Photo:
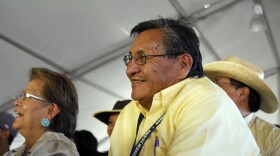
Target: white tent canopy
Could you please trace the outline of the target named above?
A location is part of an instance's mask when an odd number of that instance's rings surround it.
[[[47,0],[0,0],[0,69],[1,73],[0,80],[0,110],[13,112],[13,97],[19,94],[28,81],[28,73],[31,67],[46,67],[53,70],[65,73],[73,80],[78,91],[80,109],[77,129],[86,129],[91,131],[98,139],[100,143],[100,151],[108,149],[109,143],[105,125],[91,116],[94,112],[105,109],[112,109],[113,105],[117,100],[130,98],[131,87],[125,72],[125,66],[122,59],[129,51],[131,40],[129,36],[131,28],[140,22],[161,17],[169,17],[173,18],[182,17],[193,24],[199,36],[201,43],[201,50],[203,57],[203,64],[213,61],[220,60],[232,55],[240,57],[261,67],[265,72],[265,80],[272,89],[279,99],[280,73],[280,0],[260,0],[256,1],[263,9],[262,20],[266,29],[258,32],[250,31],[250,22],[254,14],[254,9],[255,0],[137,0],[119,0],[115,1],[107,0],[90,0],[59,0],[55,1]],[[260,112],[256,114],[273,124],[280,123],[280,112],[270,115]],[[16,139],[15,146],[22,143],[22,139]]]

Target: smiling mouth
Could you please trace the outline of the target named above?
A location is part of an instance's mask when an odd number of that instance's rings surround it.
[[[23,114],[19,112],[15,112],[15,117],[22,117],[23,115]]]
[[[138,83],[145,82],[143,80],[133,80],[132,83]]]

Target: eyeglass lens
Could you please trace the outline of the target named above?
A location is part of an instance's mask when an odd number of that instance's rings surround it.
[[[146,56],[147,57],[145,54],[141,53],[139,54],[135,54],[134,56],[130,55],[128,55],[124,56],[124,57],[123,59],[126,66],[131,62],[134,57],[134,59],[135,63],[139,65],[145,64],[146,60]]]

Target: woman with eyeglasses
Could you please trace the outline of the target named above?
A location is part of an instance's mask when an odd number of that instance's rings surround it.
[[[78,155],[75,144],[69,139],[72,135],[76,127],[77,116],[78,112],[78,99],[75,87],[69,79],[64,75],[45,68],[32,68],[30,72],[30,81],[26,86],[22,93],[14,102],[14,111],[16,115],[15,120],[13,124],[13,128],[18,130],[25,139],[24,144],[17,148],[8,152],[3,156],[19,156],[17,155],[26,156],[40,156],[61,155],[74,156]]]

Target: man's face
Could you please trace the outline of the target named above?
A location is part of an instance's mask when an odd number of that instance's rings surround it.
[[[221,87],[234,102],[238,107],[238,94],[237,90],[234,85],[232,85],[229,78],[223,77],[216,77],[214,81],[217,85]]]
[[[115,114],[110,115],[108,120],[108,124],[107,131],[108,135],[111,136],[113,130],[116,122],[119,115],[119,113],[115,113]]]
[[[250,111],[249,104],[249,95],[250,91],[248,87],[241,87],[237,88],[235,85],[231,84],[231,82],[229,78],[225,77],[216,77],[214,81],[217,84],[222,88],[233,101],[235,103],[242,115],[244,117],[251,113]]]
[[[146,58],[146,63],[141,65],[136,64],[134,58],[133,58],[131,62],[127,65],[126,73],[131,82],[132,90],[132,99],[139,101],[141,105],[145,107],[150,108],[152,101],[154,95],[160,91],[180,81],[178,75],[180,68],[180,64],[177,58],[168,58],[164,56],[162,57],[150,57]],[[161,40],[162,36],[160,31],[157,29],[151,29],[153,30],[148,30],[140,33],[135,39],[131,46],[130,53],[133,57],[136,55],[134,54],[144,53],[147,55],[156,55],[165,54],[165,50],[162,45]]]

